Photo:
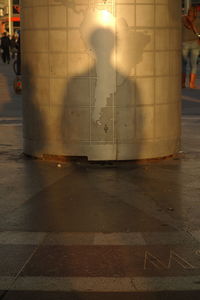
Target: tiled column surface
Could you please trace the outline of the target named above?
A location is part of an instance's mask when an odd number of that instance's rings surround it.
[[[86,156],[91,160],[122,160],[151,158],[168,156],[179,150],[180,138],[180,17],[181,10],[179,0],[36,0],[22,0],[22,40],[24,124],[24,149],[25,153],[39,157],[43,155]]]

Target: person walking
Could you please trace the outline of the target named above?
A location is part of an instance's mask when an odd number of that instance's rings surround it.
[[[17,62],[16,75],[19,75],[17,76],[21,75],[21,49],[20,34],[16,43],[17,55],[17,60],[16,60]]]
[[[182,49],[182,88],[185,88],[186,86],[187,63],[189,62],[190,73],[189,78],[189,87],[193,89],[196,88],[195,84],[197,73],[197,65],[198,57],[200,53],[200,39],[199,41],[200,24],[199,20],[197,18],[197,8],[193,6],[188,9],[188,14],[182,16],[182,42],[183,40]]]
[[[9,36],[8,38],[6,31],[5,33],[4,31],[3,36],[1,39],[1,47],[3,51],[2,56],[3,62],[6,63],[6,61],[9,65],[10,61],[10,41]]]
[[[13,35],[10,41],[10,46],[11,54],[13,56],[11,56],[13,60],[15,58],[16,50],[17,52],[16,46],[17,40],[16,42],[16,37],[13,33]]]

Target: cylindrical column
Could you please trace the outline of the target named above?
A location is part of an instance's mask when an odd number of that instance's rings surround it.
[[[38,157],[45,155],[74,156],[87,156],[89,160],[122,160],[156,158],[168,156],[178,151],[180,146],[180,68],[181,29],[180,22],[181,4],[179,0],[80,0],[57,0],[53,1],[45,0],[22,0],[22,63],[23,85],[24,129],[24,153]]]

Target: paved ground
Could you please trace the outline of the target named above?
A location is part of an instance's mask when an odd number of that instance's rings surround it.
[[[161,161],[138,164],[131,162],[104,164],[88,163],[84,161],[71,161],[58,168],[56,163],[28,159],[22,155],[22,136],[21,97],[14,94],[12,90],[13,77],[10,66],[0,64],[0,191],[0,299],[9,300],[59,300],[63,299],[108,300],[136,300],[181,299],[200,299],[200,141],[199,137],[200,123],[200,90],[183,90],[182,151],[177,157]]]

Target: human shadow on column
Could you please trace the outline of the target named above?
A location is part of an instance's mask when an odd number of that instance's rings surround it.
[[[97,28],[91,35],[89,41],[90,51],[93,55],[95,64],[91,69],[85,71],[84,73],[78,74],[71,79],[67,85],[63,104],[64,110],[60,125],[63,135],[66,152],[76,155],[81,155],[90,157],[91,151],[95,151],[94,148],[98,151],[98,145],[116,145],[116,153],[113,157],[114,160],[120,159],[120,155],[118,145],[123,144],[127,144],[136,157],[140,150],[136,144],[135,139],[136,125],[136,94],[139,99],[139,92],[135,83],[135,77],[129,74],[132,68],[142,61],[144,48],[149,42],[149,37],[141,33],[132,32],[130,40],[130,33],[127,41],[127,29],[121,31],[122,39],[131,44],[120,47],[124,57],[124,72],[120,72],[114,65],[111,60],[114,51],[118,50],[118,36],[114,34],[111,30],[103,28]],[[133,57],[131,59],[127,58],[128,55]],[[130,61],[130,66],[126,66]],[[104,159],[103,155],[99,155]]]

